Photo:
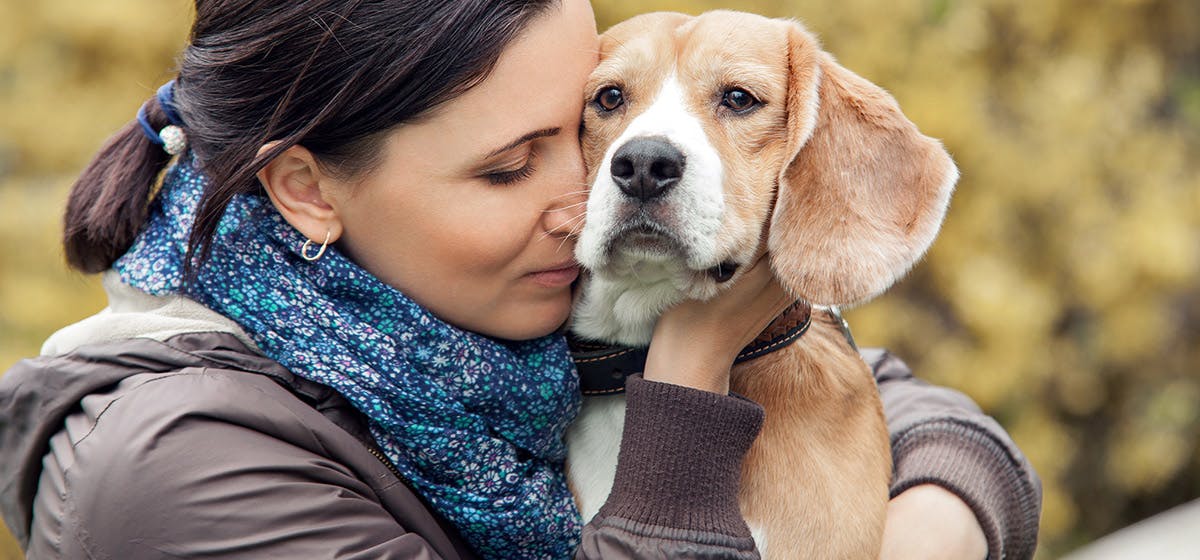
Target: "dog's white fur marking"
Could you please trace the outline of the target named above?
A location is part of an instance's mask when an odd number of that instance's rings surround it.
[[[725,255],[719,241],[725,210],[723,182],[724,172],[720,154],[707,138],[699,118],[688,110],[686,92],[674,72],[665,81],[649,107],[632,121],[621,135],[609,146],[591,190],[587,207],[587,221],[580,236],[576,251],[578,262],[593,272],[586,298],[577,308],[572,329],[585,337],[641,346],[649,342],[655,321],[666,308],[686,298],[706,299],[716,293],[715,282],[698,280],[698,274],[721,263]],[[674,235],[684,253],[680,255],[639,248],[612,248],[613,239],[636,204],[616,186],[609,171],[615,152],[631,140],[640,137],[663,137],[684,155],[686,163],[680,182],[655,203],[656,223]]]
[[[767,543],[765,527],[747,521],[747,524],[760,556],[760,558],[769,558],[767,550]]]
[[[622,394],[602,397],[585,398],[578,418],[569,428],[566,440],[570,447],[569,453],[572,465],[586,465],[586,468],[569,469],[569,474],[580,512],[585,523],[592,519],[606,500],[612,488],[616,472],[617,461],[626,411],[626,399]]]

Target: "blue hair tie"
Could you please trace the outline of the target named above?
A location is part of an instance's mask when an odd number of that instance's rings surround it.
[[[171,80],[160,87],[156,93],[156,97],[170,125],[157,132],[150,123],[146,114],[146,105],[144,104],[137,110],[137,119],[144,135],[153,143],[164,147],[167,152],[173,155],[181,153],[185,145],[186,141],[182,131],[183,121],[174,103],[174,90],[175,80]]]
[[[184,127],[183,120],[175,106],[174,93],[175,80],[171,80],[161,86],[157,92],[157,98],[170,124],[181,127]]]
[[[144,104],[137,110],[137,119],[142,129],[143,135],[152,142],[159,145],[163,145],[164,143],[159,134],[150,124],[146,115],[145,104]]]

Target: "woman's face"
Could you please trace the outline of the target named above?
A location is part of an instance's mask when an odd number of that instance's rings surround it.
[[[381,166],[341,188],[331,189],[333,206],[343,228],[338,246],[360,265],[455,326],[500,338],[526,339],[548,334],[565,322],[571,306],[571,284],[578,274],[571,231],[583,219],[584,173],[578,142],[584,83],[597,61],[597,38],[593,13],[587,0],[566,0],[535,20],[506,49],[487,79],[420,122],[400,127],[386,139]]]

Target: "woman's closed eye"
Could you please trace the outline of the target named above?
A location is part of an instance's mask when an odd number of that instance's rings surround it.
[[[510,185],[528,179],[534,173],[534,158],[532,153],[524,160],[523,165],[487,172],[484,177],[491,183],[495,185]]]

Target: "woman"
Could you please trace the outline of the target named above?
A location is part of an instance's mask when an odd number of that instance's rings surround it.
[[[578,406],[577,382],[558,330],[568,315],[575,276],[570,230],[579,208],[584,175],[577,143],[583,81],[595,63],[595,23],[584,0],[424,2],[341,0],[266,3],[197,1],[196,22],[175,83],[166,85],[100,152],[72,190],[65,221],[67,258],[77,270],[104,273],[110,308],[51,337],[40,358],[19,363],[0,382],[0,464],[3,517],[32,557],[145,558],[172,556],[607,558],[656,554],[749,558],[757,554],[735,504],[738,466],[762,422],[760,407],[726,393],[731,359],[788,301],[765,266],[756,266],[731,290],[712,302],[683,304],[665,315],[654,332],[651,363],[673,365],[630,380],[626,435],[615,493],[595,522],[582,529],[564,481],[562,433]],[[888,557],[1026,557],[1033,553],[1039,497],[1036,478],[1003,433],[959,394],[919,385],[896,359],[871,353],[892,426],[898,467],[884,545]],[[154,178],[186,146],[157,193]]]

